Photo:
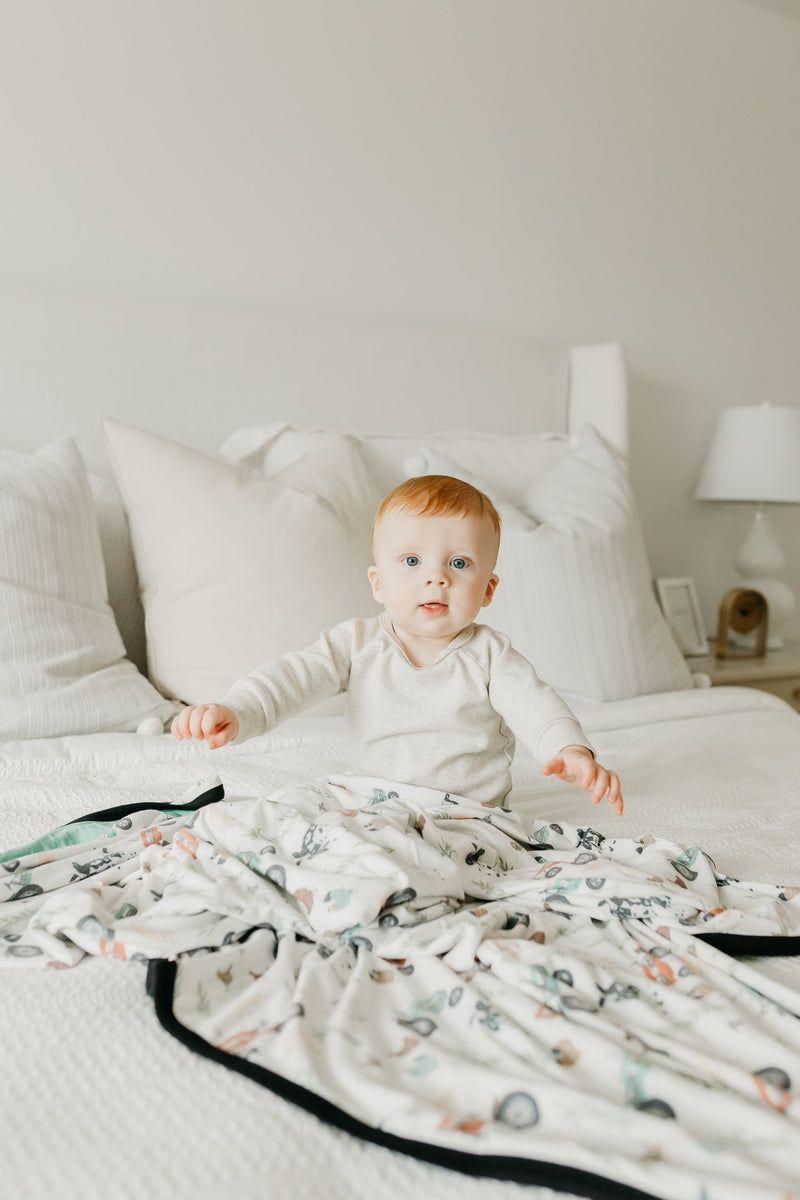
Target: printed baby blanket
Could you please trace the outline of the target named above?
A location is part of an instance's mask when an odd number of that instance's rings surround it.
[[[265,798],[226,798],[218,781],[171,806],[137,805],[90,815],[0,856],[0,966],[72,967],[85,953],[147,963],[147,983],[163,1025],[190,1047],[233,1067],[352,1133],[462,1171],[533,1182],[594,1197],[717,1200],[782,1200],[800,1193],[800,1117],[794,1093],[800,1073],[800,997],[731,954],[800,953],[800,889],[740,882],[719,873],[703,851],[652,838],[607,838],[589,828],[541,822],[455,796],[379,781],[336,776],[319,784],[287,787]]]

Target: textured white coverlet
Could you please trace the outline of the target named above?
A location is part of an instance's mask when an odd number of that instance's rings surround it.
[[[158,1028],[137,966],[91,961],[70,972],[16,972],[0,978],[5,1086],[2,1099],[3,1159],[8,1178],[26,1178],[26,1196],[100,1197],[114,1179],[115,1195],[196,1195],[390,1197],[414,1187],[433,1197],[546,1197],[547,1190],[463,1178],[352,1140],[280,1101],[256,1085],[190,1055]],[[620,769],[626,794],[626,815],[620,820],[564,785],[541,781],[531,760],[518,761],[516,804],[556,820],[586,822],[604,832],[632,836],[649,833],[703,846],[723,871],[748,878],[796,883],[798,873],[797,803],[800,796],[800,723],[788,707],[757,691],[724,689],[645,697],[579,713],[602,759]],[[145,800],[177,800],[188,785],[213,769],[234,797],[347,768],[337,719],[302,722],[266,738],[209,755],[203,748],[131,735],[106,735],[0,747],[0,845],[10,846],[91,810]],[[759,968],[800,987],[796,960],[782,960]],[[97,1172],[98,1153],[107,1166]]]

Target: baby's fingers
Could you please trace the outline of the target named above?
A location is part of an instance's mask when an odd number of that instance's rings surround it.
[[[224,714],[217,705],[210,705],[205,710],[202,717],[201,726],[201,736],[209,739],[223,728],[225,724],[225,718]]]
[[[598,766],[597,777],[592,790],[591,801],[595,804],[600,802],[606,794],[617,815],[621,815],[623,808],[623,803],[619,779],[616,773],[608,771],[604,768]]]
[[[171,732],[178,740],[182,740],[191,736],[189,728],[189,721],[191,709],[184,707],[175,717],[171,725]]]
[[[237,729],[237,723],[231,712],[224,706],[215,703],[187,707],[180,712],[173,721],[171,728],[173,734],[178,740],[189,739],[205,740],[208,747],[214,749],[224,745],[233,738]]]
[[[597,767],[596,777],[585,786],[592,788],[591,797],[592,804],[596,804],[601,801],[608,790],[609,786],[610,776],[608,771],[601,767]]]
[[[226,744],[234,738],[238,729],[238,722],[234,714],[226,706],[214,704],[209,706],[202,723],[202,729],[209,749],[216,749]]]
[[[197,739],[203,739],[206,734],[208,724],[206,717],[210,707],[206,705],[198,705],[188,709],[188,736]]]
[[[541,769],[541,773],[547,776],[555,774],[560,777],[564,770],[564,762],[563,757],[559,755],[549,760]]]

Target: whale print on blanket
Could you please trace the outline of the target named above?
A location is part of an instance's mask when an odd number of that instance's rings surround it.
[[[221,786],[182,806],[142,807],[92,815],[0,857],[0,966],[72,967],[86,954],[149,962],[148,982],[162,1023],[191,1046],[247,1074],[336,1124],[386,1145],[474,1173],[521,1179],[594,1197],[658,1197],[664,1200],[782,1200],[800,1194],[800,1019],[800,997],[727,953],[800,953],[800,888],[740,882],[720,874],[702,851],[651,837],[632,840],[528,818],[458,797],[383,781],[338,777],[317,784],[286,787],[266,798],[219,799]]]

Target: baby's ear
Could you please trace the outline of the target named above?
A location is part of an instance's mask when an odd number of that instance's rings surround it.
[[[491,603],[494,593],[499,582],[499,578],[496,574],[492,574],[488,582],[482,603],[482,607],[488,606]]]
[[[374,599],[380,603],[381,603],[380,590],[380,583],[378,570],[375,565],[371,565],[368,569],[368,578],[371,586]]]

